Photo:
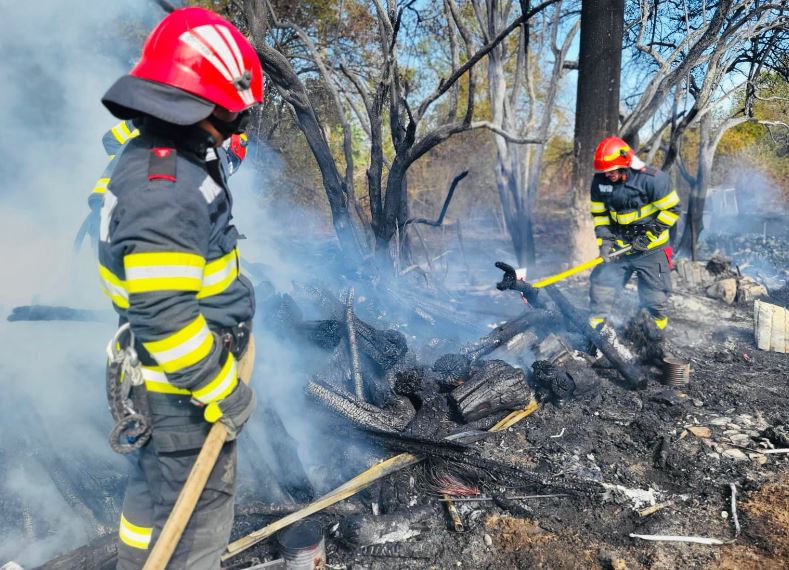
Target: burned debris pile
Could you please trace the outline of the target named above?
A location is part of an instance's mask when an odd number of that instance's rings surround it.
[[[361,288],[334,293],[327,288],[301,286],[290,296],[269,292],[260,301],[261,325],[286,342],[299,343],[318,355],[312,376],[304,379],[305,413],[323,425],[320,444],[337,455],[319,474],[304,460],[304,447],[291,436],[275,409],[262,405],[267,433],[277,432],[273,460],[249,453],[258,428],[250,425],[239,462],[255,464],[260,486],[281,488],[280,494],[242,494],[232,540],[239,541],[252,534],[264,537],[226,559],[223,568],[245,568],[283,556],[276,532],[308,518],[323,529],[327,556],[332,564],[348,568],[451,567],[460,562],[469,567],[611,567],[611,560],[628,560],[627,567],[648,568],[650,555],[660,546],[637,547],[629,534],[699,536],[727,540],[734,532],[720,511],[728,511],[732,482],[743,497],[785,474],[789,419],[786,415],[788,364],[785,355],[753,350],[752,307],[746,296],[727,300],[709,297],[705,289],[724,278],[744,282],[733,265],[717,260],[702,266],[697,286],[678,275],[672,350],[692,368],[692,382],[670,387],[662,383],[662,351],[652,351],[657,335],[637,314],[627,327],[606,327],[596,335],[591,334],[577,295],[548,289],[522,311],[476,338],[471,317],[458,312],[458,301],[387,290],[385,303]],[[670,559],[675,566],[717,565],[724,550],[671,550]],[[755,534],[755,519],[741,513],[742,543],[767,544]],[[98,558],[109,545],[98,540],[95,551],[83,549],[78,556]],[[499,314],[514,301],[500,295],[490,314]]]

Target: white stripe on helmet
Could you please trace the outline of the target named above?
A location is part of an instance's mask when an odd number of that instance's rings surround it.
[[[231,52],[226,42],[217,30],[218,26],[212,25],[205,25],[197,27],[193,30],[213,51],[221,60],[234,79],[241,75],[241,70],[238,61]]]
[[[202,37],[194,33],[192,29],[183,33],[179,38],[182,41],[197,51],[211,63],[229,82],[233,82],[233,77],[223,62],[219,60]]]

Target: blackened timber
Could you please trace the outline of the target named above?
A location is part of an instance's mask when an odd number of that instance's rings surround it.
[[[489,354],[519,334],[529,329],[529,328],[547,326],[559,320],[558,314],[542,309],[532,309],[515,318],[497,327],[487,335],[476,341],[465,345],[460,350],[461,354],[467,355],[474,360],[481,358]]]
[[[646,380],[645,372],[637,365],[626,362],[607,340],[597,331],[587,324],[587,320],[581,312],[572,305],[555,285],[551,285],[543,288],[550,296],[564,316],[567,322],[574,328],[589,339],[603,354],[615,368],[633,388],[642,388]]]
[[[315,495],[314,490],[298,455],[297,443],[287,431],[277,411],[269,406],[262,406],[262,412],[266,416],[265,423],[273,452],[277,459],[277,466],[281,475],[282,485],[291,497],[300,501],[311,501]]]
[[[465,423],[476,420],[501,410],[514,409],[524,405],[530,401],[533,396],[527,382],[524,372],[500,360],[485,361],[481,366],[473,368],[469,381],[454,389],[449,396],[451,400],[457,408]]]
[[[311,380],[306,387],[306,393],[337,413],[361,427],[377,431],[394,433],[402,430],[405,426],[400,424],[399,418],[391,418],[381,410],[372,405],[357,401],[351,397],[336,392]]]
[[[11,314],[7,317],[7,321],[69,321],[92,322],[107,322],[113,319],[114,313],[110,311],[99,311],[95,310],[79,309],[63,306],[35,305],[13,307]]]

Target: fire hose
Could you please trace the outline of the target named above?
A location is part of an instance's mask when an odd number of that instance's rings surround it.
[[[150,438],[151,434],[150,416],[146,393],[141,388],[132,392],[132,387],[145,386],[138,356],[134,348],[134,336],[128,323],[120,327],[108,344],[106,350],[108,358],[106,373],[106,389],[109,408],[113,418],[116,422],[109,435],[109,443],[114,452],[121,454],[128,454],[144,446]]]

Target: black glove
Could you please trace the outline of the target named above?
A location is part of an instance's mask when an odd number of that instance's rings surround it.
[[[611,261],[611,255],[614,251],[615,241],[612,239],[603,239],[601,244],[599,248],[600,257],[602,257],[604,263],[607,263]]]
[[[515,268],[501,261],[497,261],[495,264],[496,267],[504,271],[504,275],[501,281],[496,284],[497,289],[504,290],[514,289],[518,280],[517,280]]]
[[[502,290],[514,290],[522,293],[529,303],[535,304],[538,296],[539,290],[534,288],[533,286],[526,282],[517,278],[516,271],[513,267],[501,261],[495,263],[496,267],[504,271],[504,275],[501,281],[496,284],[497,289]]]
[[[204,412],[204,418],[211,423],[218,421],[222,422],[227,428],[227,441],[235,439],[243,426],[249,418],[256,405],[255,391],[239,379],[237,386],[227,397],[217,402],[213,402],[207,405]]]

